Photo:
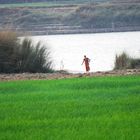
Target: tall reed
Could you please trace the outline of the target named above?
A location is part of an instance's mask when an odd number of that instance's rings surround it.
[[[0,32],[0,73],[12,73],[31,72],[51,72],[52,70],[52,63],[50,55],[50,51],[48,47],[44,45],[41,44],[41,42],[38,42],[35,46],[33,43],[31,39],[25,38],[20,44],[20,41],[17,35],[17,33],[10,31],[6,31],[4,32]]]

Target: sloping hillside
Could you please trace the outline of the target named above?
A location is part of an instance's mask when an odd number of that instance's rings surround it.
[[[33,35],[59,34],[72,33],[86,33],[101,32],[124,31],[129,31],[140,30],[140,4],[139,2],[137,3],[133,1],[133,3],[127,2],[120,2],[113,0],[115,2],[111,3],[107,2],[107,3],[73,4],[74,5],[69,4],[65,5],[48,5],[45,3],[38,3],[38,6],[33,3],[27,6],[23,4],[22,3],[22,7],[14,5],[15,7],[0,8],[0,30],[7,28],[13,29],[18,31],[27,32]]]
[[[104,3],[106,4],[92,5],[88,5],[79,7],[75,12],[67,17],[67,20],[64,20],[68,23],[66,24],[73,24],[71,25],[77,24],[83,26],[81,27],[90,28],[109,28],[114,27],[112,28],[122,27],[135,26],[139,26],[140,24],[140,5],[136,4],[108,4]]]

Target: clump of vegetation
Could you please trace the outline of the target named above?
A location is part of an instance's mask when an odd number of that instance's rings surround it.
[[[8,73],[16,71],[17,67],[18,53],[18,48],[19,44],[18,39],[16,33],[8,31],[9,32],[1,32],[0,35],[0,72],[5,73],[5,72]]]
[[[31,39],[25,38],[20,44],[20,40],[18,38],[16,33],[9,31],[7,32],[1,32],[0,35],[0,73],[12,73],[31,72],[35,73],[36,72],[51,72],[52,70],[52,62],[50,56],[50,52],[48,48],[39,42],[35,45],[33,44]]]
[[[140,59],[136,59],[132,58],[127,54],[125,52],[121,53],[123,54],[117,55],[116,54],[115,65],[114,69],[131,69],[140,68]]]
[[[131,59],[131,64],[130,62],[131,66],[130,64],[131,68],[135,69],[136,68],[140,68],[140,59]]]
[[[51,68],[52,62],[50,59],[50,52],[48,48],[46,48],[46,46],[41,45],[41,43],[39,42],[35,45],[33,45],[32,41],[30,39],[26,38],[22,41],[22,43],[20,47],[19,64],[19,71],[22,72],[34,72],[32,73],[39,72],[51,72]]]
[[[130,58],[124,51],[122,54],[118,55],[116,55],[115,64],[115,68],[113,69],[125,69],[129,67],[130,65]]]

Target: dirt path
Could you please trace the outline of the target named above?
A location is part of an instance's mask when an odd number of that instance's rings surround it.
[[[140,75],[140,69],[130,69],[126,70],[118,70],[114,71],[100,72],[92,72],[88,74],[80,74],[82,73],[75,74],[63,72],[49,73],[34,73],[36,74],[30,73],[14,74],[0,74],[0,81],[4,81],[19,80],[36,80],[43,79],[45,80],[60,79],[72,78],[89,77],[106,76],[112,76],[129,75]]]

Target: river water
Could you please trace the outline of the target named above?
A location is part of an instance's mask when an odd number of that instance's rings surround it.
[[[131,57],[138,58],[140,57],[140,32],[121,32],[119,33],[107,33],[87,34],[81,34],[61,35],[55,35],[39,36],[35,36],[31,37],[35,43],[38,41],[40,41],[47,46],[49,46],[51,52],[51,56],[53,61],[53,66],[55,70],[59,70],[64,69],[62,70],[67,70],[74,73],[83,72],[85,72],[85,68],[84,65],[81,65],[84,55],[91,59],[90,64],[91,72],[100,71],[105,71],[112,70],[114,66],[115,56],[117,54],[119,54],[123,52],[123,51],[130,55]]]

